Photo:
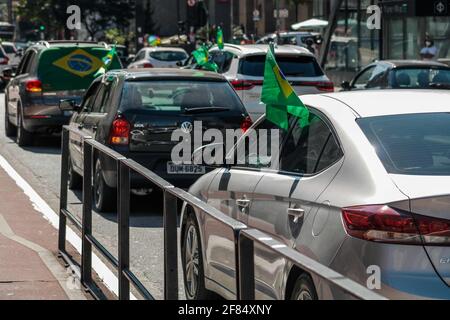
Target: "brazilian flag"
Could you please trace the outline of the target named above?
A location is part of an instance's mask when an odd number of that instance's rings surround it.
[[[220,26],[217,28],[216,37],[216,41],[219,49],[222,50],[224,49],[224,42],[223,31],[221,27]]]
[[[102,62],[103,64],[101,68],[93,75],[96,77],[97,77],[104,74],[108,71],[111,66],[115,56],[117,55],[117,51],[116,46],[115,44],[109,52],[108,52],[106,56],[102,58]]]
[[[210,60],[208,49],[206,46],[202,45],[201,47],[196,50],[192,52],[193,57],[194,57],[197,64],[204,70],[209,71],[218,72],[218,68],[217,64],[211,61]]]
[[[290,85],[276,61],[273,44],[271,44],[266,57],[264,79],[261,96],[261,100],[266,106],[266,118],[281,128],[287,130],[288,128],[288,117],[290,114],[299,118],[299,125],[302,127],[309,125],[309,110],[302,102]]]
[[[107,57],[110,50],[103,47],[79,44],[80,45],[65,45],[57,46],[46,49],[41,52],[39,57],[38,76],[42,82],[44,90],[48,92],[68,90],[80,90],[87,89],[96,77],[95,75],[98,70],[104,66],[104,58]],[[121,62],[116,54],[109,64],[108,70],[121,69]]]

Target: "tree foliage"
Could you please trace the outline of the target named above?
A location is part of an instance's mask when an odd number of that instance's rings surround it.
[[[122,30],[128,26],[130,21],[134,16],[134,6],[131,1],[125,0],[20,0],[18,7],[17,12],[21,20],[32,24],[37,27],[41,25],[45,26],[47,36],[53,37],[57,37],[66,30],[66,23],[69,16],[66,12],[69,5],[78,5],[81,10],[81,21],[92,38],[95,38],[98,33],[111,28],[117,28]]]

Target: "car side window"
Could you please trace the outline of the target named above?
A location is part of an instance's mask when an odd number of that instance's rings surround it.
[[[90,112],[92,110],[95,99],[97,95],[98,90],[100,83],[99,81],[93,83],[87,91],[85,95],[82,103],[81,108],[84,111]]]
[[[212,51],[211,54],[212,61],[216,63],[219,68],[218,72],[221,73],[225,73],[229,71],[234,56],[232,53],[225,51]]]
[[[273,165],[278,165],[279,150],[283,140],[285,138],[286,132],[273,123],[266,119],[265,119],[255,126],[253,130],[246,133],[245,138],[240,139],[234,151],[235,166],[240,168],[257,169],[268,169],[273,167]],[[250,139],[250,132],[254,136]],[[273,149],[275,154],[271,154]],[[272,145],[272,143],[276,143],[276,145]]]
[[[375,66],[371,66],[358,75],[358,76],[353,84],[353,88],[356,89],[365,89],[367,84],[371,78],[373,72],[375,68]]]
[[[381,64],[379,65],[378,65],[374,68],[369,80],[366,85],[366,88],[381,88],[383,85],[384,80],[386,75],[386,73],[388,70],[388,66]]]
[[[137,55],[135,59],[135,61],[137,61],[145,59],[145,53],[147,53],[143,50],[141,50]]]
[[[280,170],[298,174],[315,174],[330,166],[342,157],[342,152],[333,133],[328,126],[326,122],[321,119],[317,114],[310,113],[310,124],[304,127],[300,127],[297,121],[293,124],[290,132],[287,136],[286,141],[282,149],[280,160],[281,161]]]
[[[30,61],[34,53],[34,51],[28,51],[27,53],[22,59],[18,67],[18,75],[25,74],[30,63]]]
[[[92,112],[101,113],[105,113],[108,109],[111,98],[111,97],[114,93],[115,81],[107,81],[101,85],[101,87],[93,105],[93,109]]]

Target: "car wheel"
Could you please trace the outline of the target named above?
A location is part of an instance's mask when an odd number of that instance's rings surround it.
[[[116,189],[108,186],[105,181],[103,176],[100,159],[97,159],[95,167],[94,176],[94,205],[96,210],[100,212],[110,212],[115,210],[116,206]]]
[[[297,278],[291,297],[291,300],[318,300],[316,291],[312,280],[308,275],[304,274],[303,274]]]
[[[185,227],[185,232],[183,237],[182,254],[182,263],[184,279],[185,292],[187,300],[206,300],[214,298],[214,294],[206,289],[205,288],[202,251],[199,229],[197,223],[192,215],[189,215]]]
[[[82,184],[83,180],[81,175],[74,171],[72,163],[70,158],[69,157],[68,180],[68,186],[70,190],[79,190],[82,188]]]
[[[27,131],[26,130],[23,125],[23,120],[21,112],[19,111],[17,116],[18,120],[17,133],[16,140],[17,144],[21,147],[25,147],[31,145],[33,137],[31,133]]]
[[[5,133],[7,137],[15,137],[17,133],[17,127],[14,126],[9,120],[9,114],[7,106],[7,102],[5,98],[5,120],[4,118],[5,124]]]

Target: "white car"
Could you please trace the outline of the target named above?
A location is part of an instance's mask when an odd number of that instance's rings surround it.
[[[264,68],[266,56],[269,46],[267,45],[234,45],[226,44],[222,51],[215,47],[210,50],[211,59],[219,66],[219,73],[222,73],[232,84],[242,100],[254,122],[265,113],[265,105],[260,103],[261,92],[264,76]],[[287,79],[291,84],[298,95],[334,92],[334,86],[332,81],[327,77],[314,56],[307,49],[292,45],[276,46],[275,51],[276,58],[279,65]]]
[[[150,48],[144,48],[139,51],[136,56],[132,62],[128,67],[129,69],[144,68],[176,68],[182,65],[188,59],[188,55],[185,50],[181,48],[169,47],[152,47]]]

